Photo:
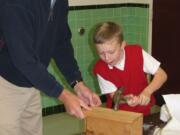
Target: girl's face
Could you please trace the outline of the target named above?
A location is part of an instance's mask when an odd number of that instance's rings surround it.
[[[122,49],[123,49],[125,45],[124,43],[121,44],[117,41],[119,40],[114,39],[109,41],[108,41],[102,44],[96,44],[96,48],[101,60],[102,60],[109,65],[112,66],[116,65],[120,60],[121,58],[122,53]]]

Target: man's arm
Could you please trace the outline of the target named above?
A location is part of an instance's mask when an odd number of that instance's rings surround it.
[[[38,56],[34,50],[33,48],[34,40],[34,32],[32,23],[33,23],[32,17],[30,13],[23,8],[19,6],[9,4],[7,7],[3,7],[1,10],[0,14],[1,22],[1,29],[3,33],[4,39],[8,48],[8,51],[11,58],[12,62],[17,69],[31,82],[33,86],[50,96],[58,97],[59,95],[62,91],[63,87],[57,82],[53,76],[49,74],[46,68],[40,61]]]

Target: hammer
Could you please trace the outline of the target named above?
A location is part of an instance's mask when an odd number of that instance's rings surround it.
[[[114,104],[113,109],[117,111],[120,104],[123,103],[127,103],[127,98],[122,95],[122,91],[123,92],[125,88],[123,87],[122,87],[118,89],[115,93],[113,97],[113,100]]]

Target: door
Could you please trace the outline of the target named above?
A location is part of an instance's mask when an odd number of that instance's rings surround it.
[[[180,93],[180,40],[180,13],[179,15],[180,9],[180,1],[178,0],[154,0],[153,7],[153,24],[152,45],[152,55],[159,60],[162,64],[161,63],[162,68],[164,68],[168,75],[168,79],[164,86],[158,91],[155,94],[157,101],[158,104],[161,105],[164,103],[161,94],[176,93]]]

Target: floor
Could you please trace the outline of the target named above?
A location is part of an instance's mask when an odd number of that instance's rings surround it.
[[[84,122],[81,120],[74,118],[76,117],[71,116],[66,113],[58,113],[60,114],[55,114],[43,117],[43,122],[44,126],[43,131],[44,134],[42,135],[79,135],[83,132],[83,128]]]

